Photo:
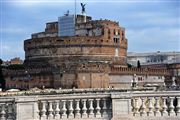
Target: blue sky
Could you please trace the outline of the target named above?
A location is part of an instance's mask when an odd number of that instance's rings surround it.
[[[128,40],[128,51],[135,52],[142,52],[165,51],[180,51],[180,2],[177,0],[77,0],[77,13],[80,13],[81,8],[79,3],[83,1],[86,5],[86,10],[87,14],[93,17],[93,19],[109,19],[115,21],[119,21],[120,25],[121,26],[126,28],[126,36]],[[24,60],[23,40],[30,38],[32,33],[39,32],[43,31],[45,27],[45,22],[57,21],[58,16],[63,15],[68,9],[72,14],[74,11],[74,0],[0,0],[0,37],[1,41],[0,50],[0,56],[3,60],[7,60],[16,57],[20,57]]]

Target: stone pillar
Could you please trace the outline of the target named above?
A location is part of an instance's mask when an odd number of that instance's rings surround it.
[[[67,118],[66,110],[67,112],[66,105],[66,100],[62,100],[62,106],[63,104],[62,113],[62,118],[61,116],[62,119]]]
[[[79,107],[80,101],[81,100],[77,99],[75,101],[76,105],[75,112],[75,118],[81,118],[80,109],[80,105]]]
[[[41,119],[46,119],[47,118],[46,113],[46,101],[41,101],[42,105],[41,114]]]
[[[169,116],[175,116],[174,105],[173,106],[174,97],[169,97],[170,101],[169,108]]]
[[[73,100],[69,100],[69,113],[68,118],[72,118],[70,119],[74,118],[73,110],[74,112],[73,105]]]
[[[108,118],[107,106],[107,102],[105,101],[108,100],[104,98],[102,99],[103,103],[102,112],[102,117],[107,118]]]
[[[93,99],[92,99],[87,100],[89,101],[89,118],[93,118],[94,116],[93,109],[94,111],[93,104]]]
[[[13,117],[15,116],[13,116],[15,113],[14,109],[13,106],[14,108],[13,103],[8,103],[7,109],[7,113],[8,115],[7,120],[13,120]]]
[[[177,101],[176,112],[177,116],[180,116],[180,97],[177,97]]]
[[[161,116],[160,107],[159,101],[159,97],[155,97],[155,114],[154,112],[155,116]]]
[[[112,119],[128,119],[132,117],[131,106],[131,98],[130,93],[123,93],[119,94],[111,94],[112,104],[112,114],[113,112],[112,116]]]
[[[48,101],[49,105],[48,114],[48,119],[53,119],[53,111],[54,111],[52,107],[53,101]]]
[[[148,99],[149,101],[148,110],[149,108],[148,115],[149,116],[154,116],[153,109],[154,109],[153,100],[152,102],[153,97],[149,97]]]
[[[147,116],[146,111],[146,107],[145,102],[146,98],[144,97],[141,98],[142,103],[141,108],[141,113],[140,111],[141,115],[142,116]]]
[[[138,102],[139,98],[134,98],[134,107],[133,105],[134,109],[134,116],[139,116],[140,115],[139,112],[139,106]]]
[[[38,102],[36,97],[34,96],[18,96],[15,98],[16,106],[16,120],[39,120],[39,115]]]
[[[100,103],[100,99],[96,99],[96,111],[95,116],[96,118],[100,118],[101,116],[100,110],[101,110],[99,103]]]
[[[57,100],[55,101],[56,105],[55,103],[56,106],[55,111],[55,119],[60,119],[60,113],[59,102],[61,101]]]
[[[161,115],[164,116],[168,116],[167,108],[166,101],[167,97],[162,97],[162,110]]]
[[[87,100],[86,99],[82,99],[83,108],[82,109],[82,118],[87,118],[87,111],[86,102]]]
[[[6,120],[6,116],[5,118],[6,113],[5,110],[5,105],[7,104],[2,103],[4,104],[0,104],[1,108],[0,116],[0,120]]]

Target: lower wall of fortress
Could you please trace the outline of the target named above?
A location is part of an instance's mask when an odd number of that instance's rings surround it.
[[[58,73],[43,75],[45,74],[31,75],[31,79],[23,79],[26,77],[21,77],[17,75],[9,76],[6,77],[6,84],[7,88],[8,88],[29,89],[34,87],[43,88],[43,86],[47,88],[74,88],[72,87],[79,88],[107,88],[110,86],[116,88],[131,88],[131,85],[134,78],[134,76],[129,74],[130,75],[118,74],[111,74],[104,72],[97,73],[85,72],[81,72],[79,73],[64,73],[60,74]],[[164,85],[164,81],[163,76],[151,75],[147,75],[149,76],[137,74],[136,79],[139,87],[142,87],[148,85],[157,85],[161,86]]]

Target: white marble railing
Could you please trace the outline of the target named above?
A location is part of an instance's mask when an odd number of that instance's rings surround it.
[[[12,99],[6,99],[0,98],[0,120],[15,120],[16,118],[15,119],[15,115],[16,111],[15,113],[15,107],[14,100]]]
[[[151,91],[145,92],[146,91],[136,92],[114,92],[112,91],[108,93],[101,93],[103,92],[95,93],[80,93],[66,94],[44,95],[12,96],[0,97],[0,120],[49,120],[72,119],[86,119],[93,120],[91,119],[100,120],[108,120],[112,119],[116,120],[123,119],[129,119],[134,120],[132,119],[144,120],[153,119],[157,120],[161,119],[162,120],[166,119],[173,120],[180,120],[180,91],[169,91],[159,92],[155,91],[149,92]]]
[[[168,116],[180,116],[180,92],[156,92],[147,94],[143,93],[134,93],[132,99],[131,100],[132,107],[132,111],[134,116]]]
[[[106,97],[98,97],[89,95],[88,98],[81,96],[83,97],[78,97],[74,96],[68,99],[68,98],[61,97],[55,100],[51,98],[42,99],[38,101],[39,105],[39,118],[42,120],[46,120],[46,119],[50,120],[57,119],[78,119],[83,118],[81,119],[92,118],[90,119],[96,118],[100,119],[101,118],[106,119],[111,118],[112,109],[111,104],[112,106],[110,98]]]

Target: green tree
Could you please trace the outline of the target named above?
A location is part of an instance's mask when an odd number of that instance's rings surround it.
[[[4,92],[5,88],[5,81],[2,70],[2,64],[3,62],[1,58],[0,61],[0,86]]]
[[[141,68],[141,65],[139,59],[137,62],[137,68]]]
[[[127,64],[128,68],[132,68],[132,65],[128,63]]]

